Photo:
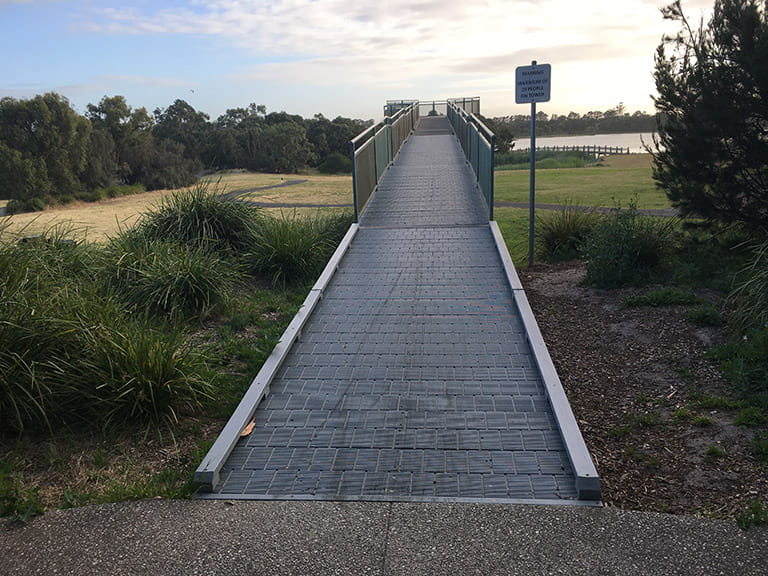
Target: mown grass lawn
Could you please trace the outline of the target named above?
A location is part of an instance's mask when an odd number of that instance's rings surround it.
[[[601,165],[582,168],[542,169],[536,171],[536,202],[548,204],[570,204],[583,206],[626,207],[631,199],[636,198],[638,209],[662,209],[672,207],[664,192],[656,188],[652,175],[650,154],[608,156]],[[529,171],[495,171],[495,201],[500,202],[529,202],[530,176]]]

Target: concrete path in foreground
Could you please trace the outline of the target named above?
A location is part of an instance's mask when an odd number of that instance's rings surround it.
[[[0,532],[0,575],[66,574],[71,576],[152,575],[322,576],[326,575],[419,576],[444,575],[631,575],[764,576],[768,562],[768,527],[742,531],[733,523],[688,517],[583,507],[347,502],[320,502],[186,501],[150,500],[51,512],[22,527]]]

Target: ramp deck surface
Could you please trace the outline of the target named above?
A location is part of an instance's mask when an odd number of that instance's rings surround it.
[[[360,228],[337,271],[270,386],[270,393],[255,412],[255,430],[239,440],[221,470],[221,482],[213,488],[213,497],[266,499],[477,500],[566,502],[578,500],[573,470],[529,345],[521,317],[488,224],[487,208],[446,119],[424,118],[389,169],[360,220]]]

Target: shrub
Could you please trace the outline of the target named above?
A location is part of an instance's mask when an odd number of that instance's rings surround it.
[[[263,220],[251,252],[246,257],[247,266],[251,269],[268,275],[274,285],[301,284],[312,280],[319,275],[328,259],[351,222],[351,217],[347,214],[340,215],[298,218],[274,218],[270,217]]]
[[[755,457],[764,464],[768,464],[768,433],[761,433],[756,436],[752,443],[752,447]]]
[[[560,168],[574,168],[583,167],[595,160],[594,154],[577,151],[567,151],[539,150],[536,154],[536,166],[543,169]],[[494,165],[502,170],[522,170],[530,168],[530,152],[523,150],[512,150],[506,153],[494,155]]]
[[[50,304],[31,311],[26,306],[18,314],[15,322],[4,322],[0,328],[0,428],[12,431],[49,428],[58,423],[117,426],[126,422],[143,423],[175,419],[177,407],[195,407],[210,391],[210,378],[202,360],[182,350],[180,334],[169,328],[155,329],[145,317],[127,318],[113,299],[99,299],[96,294],[71,289]]]
[[[37,488],[25,488],[21,475],[12,471],[8,466],[0,461],[0,517],[7,517],[16,522],[25,522],[45,511],[42,501]]]
[[[321,173],[332,174],[350,173],[352,169],[352,164],[350,158],[338,152],[331,152],[318,167],[318,169]]]
[[[319,274],[326,260],[330,242],[324,238],[316,221],[309,218],[277,218],[271,217],[263,220],[259,233],[256,237],[251,251],[247,256],[248,265],[254,270],[268,275],[274,285],[300,284],[311,280]]]
[[[768,395],[768,327],[715,348],[708,354],[719,361],[725,375],[732,384],[744,394],[749,395]]]
[[[703,305],[685,313],[685,318],[696,325],[703,327],[716,327],[722,325],[722,318],[719,310],[711,305]]]
[[[144,315],[128,316],[123,304],[98,282],[96,248],[89,245],[57,241],[55,233],[49,231],[36,241],[20,244],[3,237],[0,228],[0,431],[18,432],[25,429],[49,429],[55,424],[98,424],[129,420],[142,422],[173,418],[178,407],[194,406],[210,389],[210,378],[201,360],[182,350],[180,336],[169,328],[155,329]]]
[[[757,406],[747,406],[738,412],[734,418],[734,424],[746,427],[759,427],[768,424],[768,415]]]
[[[583,255],[587,261],[587,282],[601,288],[614,288],[626,285],[643,283],[661,268],[665,257],[670,251],[677,221],[673,219],[653,219],[639,216],[634,200],[626,210],[617,208],[606,218],[601,220],[583,244]]]
[[[111,426],[116,426],[127,422],[158,423],[164,420],[176,422],[178,410],[190,411],[200,406],[202,401],[211,397],[213,390],[213,378],[202,357],[183,347],[180,332],[165,328],[161,330],[151,328],[145,320],[132,321],[102,324],[89,332],[88,344],[92,354],[84,366],[84,378],[92,383],[92,406],[99,421]]]
[[[735,519],[738,525],[743,529],[747,529],[756,526],[760,526],[768,524],[768,502],[764,502],[759,500],[755,500],[750,502],[746,509],[736,514]]]
[[[140,234],[150,239],[170,241],[193,246],[207,245],[212,248],[230,249],[239,252],[246,251],[256,233],[260,219],[260,209],[250,204],[223,196],[217,186],[201,183],[187,190],[176,192],[162,200],[160,204],[143,215],[136,226]]]
[[[598,216],[594,212],[581,210],[569,204],[563,204],[559,210],[550,213],[539,219],[539,233],[538,237],[539,253],[544,259],[556,261],[571,260],[579,257],[582,244],[598,223]]]
[[[741,271],[735,288],[729,298],[735,309],[732,318],[737,328],[744,332],[752,330],[768,329],[768,237],[763,243],[753,246],[753,258],[749,265]]]
[[[234,263],[204,245],[182,245],[164,241],[149,239],[138,229],[122,232],[113,239],[107,249],[108,257],[104,269],[105,278],[103,284],[121,295],[132,308],[155,314],[168,315],[176,320],[192,316],[205,317],[218,306],[226,303],[230,293],[239,278]]]
[[[109,198],[116,198],[124,196],[142,193],[146,190],[144,186],[140,184],[136,184],[132,185],[117,185],[108,187],[104,189],[104,194]]]

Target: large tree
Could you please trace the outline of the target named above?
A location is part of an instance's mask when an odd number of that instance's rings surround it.
[[[768,227],[768,3],[755,0],[716,0],[713,14],[708,24],[693,25],[684,14],[680,0],[661,10],[664,18],[680,23],[678,35],[664,38],[656,53],[654,74],[658,93],[655,103],[658,114],[658,137],[653,154],[655,179],[682,213],[719,221],[741,221],[756,227]]]
[[[183,145],[184,155],[188,158],[202,162],[209,167],[216,155],[211,148],[211,136],[213,128],[209,121],[209,116],[203,112],[199,112],[184,100],[177,99],[168,107],[164,109],[159,108],[154,111],[155,125],[153,129],[153,135],[157,138],[171,140]]]
[[[66,98],[55,93],[47,93],[28,100],[18,100],[8,97],[0,99],[0,142],[3,146],[0,163],[0,197],[16,200],[22,206],[29,205],[34,198],[72,196],[81,191],[80,176],[86,165],[91,128],[90,123],[72,109]]]
[[[135,180],[129,160],[134,158],[136,147],[151,146],[153,121],[145,108],[132,109],[122,95],[103,96],[98,104],[87,104],[87,116],[90,120],[97,135],[94,138],[95,143],[101,143],[102,149],[96,153],[102,155],[107,153],[105,148],[110,151],[115,178],[120,181],[130,182]]]

